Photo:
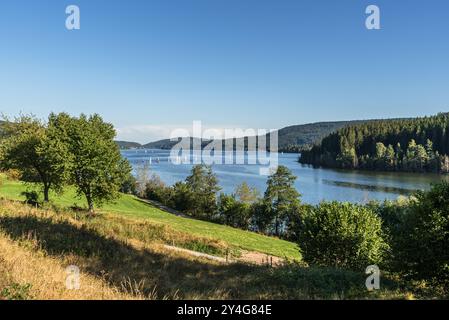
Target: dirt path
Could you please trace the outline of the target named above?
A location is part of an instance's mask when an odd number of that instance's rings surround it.
[[[223,263],[235,263],[240,262],[259,265],[266,265],[275,267],[281,265],[285,262],[284,259],[277,257],[258,252],[242,251],[241,256],[237,258],[225,258],[211,255],[178,247],[167,245],[162,246],[166,249],[174,251],[181,252],[194,256],[216,261]]]

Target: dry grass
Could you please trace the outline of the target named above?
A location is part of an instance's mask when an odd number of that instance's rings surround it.
[[[11,288],[16,286],[25,287],[30,284],[32,286],[23,293],[25,298],[30,298],[42,300],[51,299],[66,299],[70,300],[89,299],[106,299],[110,300],[121,299],[134,299],[141,298],[137,295],[129,294],[118,288],[111,287],[107,282],[102,279],[83,272],[80,273],[80,283],[82,284],[78,290],[71,290],[66,288],[65,283],[67,277],[66,268],[60,259],[52,258],[47,256],[42,252],[33,252],[22,247],[10,240],[4,234],[0,234],[0,288]]]
[[[36,299],[236,299],[312,299],[335,298],[365,298],[374,297],[364,289],[365,277],[364,272],[356,273],[342,270],[307,268],[292,263],[275,268],[243,264],[224,264],[178,252],[164,249],[164,243],[174,241],[178,244],[202,246],[216,251],[228,245],[175,231],[166,227],[146,222],[104,214],[91,218],[72,212],[37,209],[9,201],[0,201],[0,293],[9,287],[19,292],[19,298]],[[81,290],[65,290],[65,268],[70,265],[79,266],[81,273]],[[28,283],[32,287],[27,291]]]

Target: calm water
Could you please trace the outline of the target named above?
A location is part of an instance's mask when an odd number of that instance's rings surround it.
[[[338,170],[314,168],[297,163],[298,154],[279,154],[279,164],[287,166],[297,177],[296,188],[302,195],[302,201],[307,203],[316,204],[323,200],[332,200],[356,202],[362,203],[372,199],[382,200],[387,199],[395,199],[400,195],[406,195],[418,189],[428,189],[430,183],[439,181],[443,179],[449,180],[448,176],[442,176],[430,174],[383,173]],[[189,175],[192,164],[175,164],[169,161],[169,150],[125,150],[121,154],[128,159],[134,168],[151,159],[151,170],[160,176],[163,181],[170,185],[178,181],[183,180]],[[216,174],[223,192],[232,193],[237,185],[245,181],[251,186],[256,187],[262,194],[266,188],[267,177],[259,175],[259,165],[213,165],[213,170]]]

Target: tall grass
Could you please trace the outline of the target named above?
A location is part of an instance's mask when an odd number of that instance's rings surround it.
[[[289,264],[276,268],[242,264],[224,264],[195,257],[179,252],[167,251],[161,244],[167,239],[176,236],[178,241],[205,241],[200,238],[195,238],[147,222],[109,215],[102,215],[92,218],[75,218],[74,212],[37,209],[9,201],[0,201],[0,266],[9,271],[0,273],[0,291],[9,288],[13,295],[26,298],[53,299],[126,299],[130,298],[173,299],[285,299],[360,298],[375,297],[364,289],[364,273],[334,270],[319,271],[296,264]],[[69,265],[77,265],[82,272],[81,291],[68,291],[64,286],[65,268]],[[25,288],[29,285],[29,293]]]

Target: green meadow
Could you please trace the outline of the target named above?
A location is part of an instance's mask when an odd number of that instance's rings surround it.
[[[164,211],[149,204],[141,200],[134,196],[122,194],[120,198],[112,203],[105,204],[98,211],[122,216],[126,216],[134,218],[144,219],[151,222],[170,226],[174,230],[194,235],[222,241],[226,242],[228,245],[248,251],[255,251],[293,260],[300,260],[300,254],[297,244],[276,238],[266,236],[256,233],[216,224],[204,221],[181,217],[175,215]],[[23,192],[34,187],[17,181],[13,181],[7,180],[3,175],[0,187],[0,197],[11,200],[16,200],[21,201],[25,199],[21,194]],[[68,187],[62,195],[51,194],[51,202],[58,206],[67,208],[72,207],[86,207],[84,199],[78,197],[73,189]]]

